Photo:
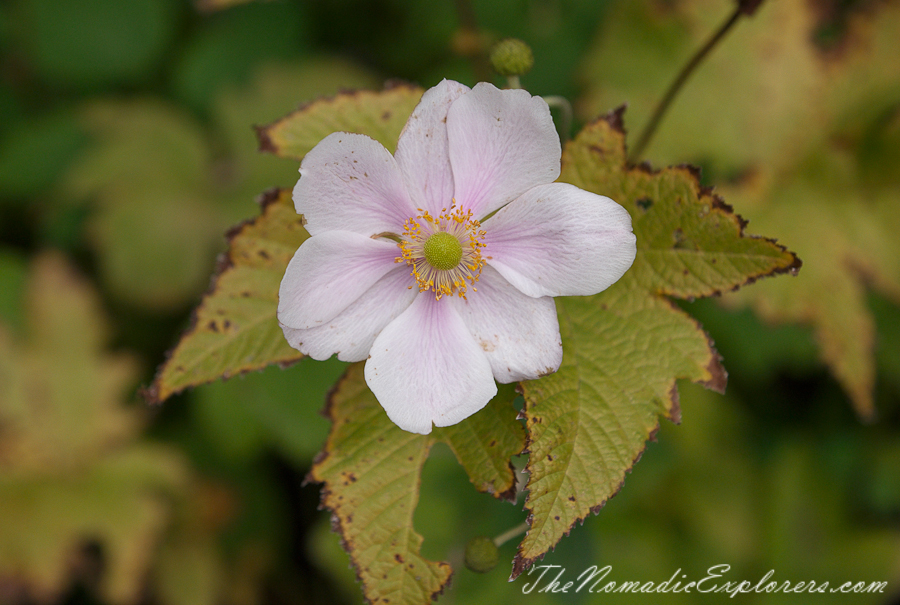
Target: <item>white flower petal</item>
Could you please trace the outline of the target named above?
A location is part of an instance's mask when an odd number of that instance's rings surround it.
[[[366,359],[374,341],[385,326],[398,316],[412,303],[418,292],[408,266],[404,264],[394,269],[381,278],[343,311],[326,323],[311,329],[297,329],[281,324],[284,334],[290,345],[314,359],[324,360],[336,353],[340,361],[354,362]]]
[[[559,176],[561,151],[560,142],[546,102],[539,97],[533,97],[525,90],[499,90],[489,83],[479,83],[471,91],[454,101],[448,113],[447,122],[450,156],[455,184],[455,198],[458,205],[471,210],[478,219],[515,199],[531,187],[552,182]]]
[[[534,298],[524,294],[505,280],[502,276],[489,266],[485,266],[477,287],[477,292],[470,292],[465,300],[454,296],[451,300],[477,343],[485,352],[496,380],[503,383],[534,379],[554,372],[559,368],[562,358],[562,346],[555,303],[551,297]]]
[[[399,233],[405,220],[416,215],[416,206],[410,198],[400,170],[391,154],[378,142],[364,135],[339,132],[327,136],[305,156],[300,169],[301,176],[292,193],[297,212],[303,214],[307,221],[306,228],[313,235],[333,230],[351,231],[368,236],[385,232]]]
[[[433,424],[440,427],[456,424],[484,407],[497,391],[489,362],[452,305],[445,300],[436,301],[431,292],[420,294],[402,314],[384,328],[373,344],[365,369],[366,382],[393,422],[403,429],[414,433],[429,434]]]
[[[410,192],[418,206],[437,216],[443,208],[449,208],[454,194],[454,182],[450,164],[447,134],[447,113],[451,103],[471,89],[457,82],[444,80],[440,84],[426,91],[406,124],[398,142],[395,158],[402,172]]]
[[[294,255],[287,268],[279,290],[278,319],[282,324],[298,329],[314,328],[335,317],[357,299],[395,266],[394,260],[398,255],[398,247],[391,241],[377,240],[347,231],[329,231],[311,237],[303,243]]]
[[[612,200],[563,183],[554,183],[533,188],[512,203],[501,209],[483,225],[487,234],[482,252],[488,263],[513,285],[529,296],[591,295],[604,290],[620,278],[633,263],[636,252],[636,240],[632,231],[630,215],[624,208]]]

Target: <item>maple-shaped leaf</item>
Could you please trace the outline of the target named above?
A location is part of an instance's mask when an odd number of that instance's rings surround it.
[[[510,385],[504,385],[482,411],[453,426],[435,429],[429,436],[403,431],[391,421],[367,386],[363,375],[364,363],[357,363],[350,367],[333,392],[326,412],[333,425],[326,445],[307,479],[323,483],[322,504],[333,512],[334,528],[340,533],[368,601],[374,605],[410,605],[428,603],[443,591],[449,581],[452,570],[448,564],[428,561],[419,554],[423,538],[413,528],[413,517],[418,499],[421,472],[432,446],[438,442],[448,443],[477,489],[501,498],[515,498],[515,473],[509,460],[524,447],[524,433],[512,405],[516,390]]]
[[[276,317],[278,289],[287,264],[300,245],[308,236],[302,224],[302,217],[295,213],[288,190],[275,190],[261,198],[263,215],[232,230],[229,236],[229,249],[211,289],[194,313],[193,323],[158,372],[153,384],[145,393],[150,401],[159,402],[186,388],[263,367],[273,363],[288,363],[300,359],[302,355],[286,343]]]
[[[0,471],[14,469],[18,472],[75,469],[86,467],[106,453],[133,438],[140,426],[138,415],[120,405],[123,391],[136,377],[136,363],[127,355],[106,353],[104,349],[109,327],[100,312],[98,299],[94,291],[69,268],[61,256],[51,254],[39,257],[33,264],[23,302],[27,320],[25,334],[17,339],[0,324],[0,422],[3,428],[0,438]]]
[[[167,525],[173,495],[179,492],[187,479],[182,459],[167,447],[133,442],[142,424],[136,411],[122,407],[123,390],[135,379],[135,363],[125,355],[105,352],[107,330],[94,291],[71,270],[61,256],[46,253],[34,260],[24,294],[25,329],[13,334],[0,325],[0,476],[0,582],[12,583],[40,602],[54,602],[67,586],[71,564],[81,547],[92,540],[103,545],[106,563],[102,592],[112,604],[136,603],[157,542]]]
[[[589,125],[564,149],[561,180],[616,200],[630,212],[637,241],[637,255],[632,269],[612,287],[596,296],[559,298],[557,304],[564,354],[558,373],[523,384],[529,453],[526,507],[531,527],[519,547],[511,577],[519,575],[567,534],[576,522],[595,512],[617,492],[657,428],[659,416],[680,422],[676,379],[685,378],[722,392],[727,377],[714,347],[700,325],[666,297],[691,298],[719,294],[768,275],[796,270],[800,264],[795,255],[768,239],[744,235],[744,222],[713,193],[699,186],[697,172],[683,166],[654,172],[645,166],[633,168],[626,165],[625,137],[619,112]]]
[[[893,230],[900,191],[896,176],[896,108],[900,98],[900,64],[895,59],[900,6],[887,2],[864,11],[843,7],[843,34],[826,44],[821,33],[831,15],[820,3],[768,2],[751,18],[737,25],[687,83],[660,127],[646,155],[659,163],[699,162],[706,166],[728,200],[741,208],[757,230],[791,243],[806,265],[797,281],[774,280],[722,298],[730,306],[749,305],[766,321],[811,323],[819,345],[820,355],[847,393],[861,417],[873,415],[872,391],[875,379],[873,318],[866,302],[867,287],[900,302],[900,252]],[[581,107],[584,116],[627,101],[639,126],[676,72],[733,7],[710,0],[693,0],[662,9],[656,2],[619,2],[610,14],[596,48],[586,62],[588,93]]]
[[[276,319],[278,288],[290,259],[307,236],[301,217],[295,213],[290,190],[268,192],[262,199],[262,216],[233,229],[228,236],[229,248],[214,280],[214,285],[195,312],[193,324],[169,355],[146,394],[151,401],[159,402],[186,388],[277,363],[285,364],[300,359],[302,355],[286,343]],[[356,91],[314,101],[271,125],[258,129],[263,148],[283,157],[299,159],[333,128],[366,134],[394,148],[405,121],[422,94],[422,89],[408,86],[396,86],[382,92]],[[219,109],[225,121],[233,120],[234,106],[241,107],[240,99],[230,99]]]

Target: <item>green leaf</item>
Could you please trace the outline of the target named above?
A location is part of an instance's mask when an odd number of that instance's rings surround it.
[[[290,190],[272,191],[261,200],[263,215],[238,227],[230,233],[227,257],[214,280],[212,288],[195,311],[192,325],[159,370],[153,384],[145,393],[150,401],[159,402],[186,388],[252,370],[260,369],[272,363],[289,363],[300,359],[303,355],[287,344],[276,318],[278,289],[288,263],[300,245],[308,236],[302,224],[302,217],[294,211]]]
[[[268,194],[263,201],[263,216],[231,232],[227,265],[220,271],[212,289],[196,311],[194,322],[159,371],[153,384],[146,394],[151,401],[160,402],[183,389],[276,363],[289,363],[303,356],[287,344],[275,317],[279,286],[288,262],[307,235],[293,207],[290,190]],[[340,94],[333,98],[313,102],[273,125],[260,130],[262,140],[285,157],[299,158],[333,129],[351,129],[384,141],[393,148],[405,122],[422,93],[421,89],[401,86],[378,93],[364,91]],[[274,142],[283,140],[293,142],[285,148],[273,148]],[[222,116],[228,114],[226,101]]]
[[[498,497],[515,497],[515,475],[509,461],[522,447],[522,428],[516,420],[511,402],[515,391],[505,386],[483,411],[452,427],[434,430],[430,436],[408,433],[391,422],[365,383],[362,362],[351,366],[332,394],[327,411],[333,425],[326,447],[310,472],[309,479],[324,483],[322,501],[334,514],[336,530],[340,532],[369,602],[375,604],[421,604],[429,602],[443,591],[449,581],[451,570],[448,564],[427,561],[419,553],[423,538],[413,529],[413,515],[418,499],[421,471],[432,445],[438,441],[446,441],[456,453],[475,486]]]
[[[683,377],[723,392],[727,378],[718,355],[701,327],[664,296],[703,297],[731,289],[760,277],[797,269],[799,259],[771,240],[743,235],[743,222],[721,200],[699,186],[696,172],[686,168],[670,168],[656,172],[645,167],[627,168],[620,113],[588,125],[564,150],[561,180],[614,199],[630,211],[637,240],[637,257],[631,270],[611,288],[593,297],[563,298],[557,302],[564,353],[562,366],[556,374],[523,384],[529,450],[527,497],[530,527],[516,555],[512,577],[516,577],[551,549],[577,522],[594,513],[621,488],[626,472],[632,468],[658,427],[658,415],[680,422],[676,380]]]
[[[804,324],[813,328],[820,358],[843,387],[860,417],[871,418],[874,412],[872,392],[875,383],[874,326],[865,291],[874,290],[896,302],[900,301],[900,258],[894,226],[898,220],[897,140],[897,105],[900,98],[900,64],[894,60],[900,13],[897,4],[883,3],[869,10],[854,2],[828,12],[810,3],[766,2],[754,16],[739,23],[692,76],[659,129],[647,157],[662,163],[698,162],[704,165],[729,202],[738,205],[758,230],[789,243],[806,262],[798,280],[776,280],[721,298],[724,305],[750,307],[764,322]],[[582,105],[582,116],[626,101],[640,125],[679,68],[731,9],[723,4],[718,15],[704,2],[693,0],[664,9],[656,2],[618,2],[587,64],[588,98]],[[822,46],[821,27],[829,18],[841,23],[840,33],[827,47]]]
[[[424,91],[417,87],[401,84],[380,92],[360,91],[339,94],[332,98],[322,99],[310,103],[284,118],[264,127],[258,129],[261,150],[272,152],[279,156],[300,160],[320,141],[333,132],[342,131],[365,134],[380,142],[392,153],[395,148],[401,131]]]
[[[374,605],[390,604],[427,603],[438,596],[449,581],[451,570],[448,564],[427,561],[419,553],[423,538],[411,527],[418,496],[419,476],[433,442],[432,437],[403,431],[390,421],[364,382],[362,364],[355,364],[338,384],[327,411],[333,425],[322,459],[310,470],[310,479],[325,483],[321,501],[334,513],[336,530],[341,534],[368,601]]]
[[[434,438],[447,443],[477,489],[503,499],[514,501],[516,497],[515,471],[510,460],[525,448],[525,435],[522,425],[510,411],[516,395],[515,385],[498,385],[498,393],[485,408],[462,422],[452,426],[433,429]]]

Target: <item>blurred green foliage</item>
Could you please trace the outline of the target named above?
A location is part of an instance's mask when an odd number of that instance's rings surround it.
[[[704,17],[687,27],[670,2],[652,1],[654,20],[637,17],[612,34],[606,27],[626,0],[441,0],[269,0],[202,12],[187,0],[10,0],[0,5],[0,403],[0,564],[0,603],[230,605],[360,602],[359,590],[327,517],[317,510],[319,487],[302,482],[329,429],[319,410],[343,363],[305,361],[197,388],[150,410],[135,394],[189,323],[189,312],[207,287],[228,226],[258,214],[252,200],[270,186],[292,187],[298,164],[258,152],[252,126],[272,122],[306,101],[346,88],[373,87],[392,77],[430,86],[446,76],[471,84],[485,74],[483,57],[491,41],[513,36],[530,43],[537,62],[522,84],[535,94],[563,94],[580,107],[583,122],[627,101],[626,125],[635,132],[677,67],[732,5],[728,0],[698,0]],[[731,376],[727,397],[682,385],[682,426],[664,424],[618,495],[544,559],[577,574],[590,565],[612,565],[612,579],[664,581],[678,570],[698,580],[712,564],[731,564],[728,579],[755,581],[774,568],[776,580],[889,581],[888,594],[810,597],[814,603],[897,603],[900,576],[900,310],[895,290],[869,287],[871,273],[853,274],[873,323],[875,423],[862,426],[848,407],[845,393],[821,364],[816,333],[806,324],[775,325],[748,309],[729,309],[709,300],[683,304],[709,331]],[[758,109],[763,123],[736,120],[709,127],[711,112],[738,113],[734,104],[751,98],[739,84],[757,80],[770,95],[785,81],[806,91],[809,38],[794,23],[782,37],[758,30],[772,1],[738,28],[734,45],[683,100],[698,99],[662,126],[653,160],[699,162],[710,169],[709,182],[735,184],[747,154],[770,146],[778,151],[770,164],[794,176],[794,146],[780,144],[786,133],[800,133],[804,160],[816,152],[817,139],[808,136],[810,98],[793,89]],[[721,603],[726,595],[521,595],[529,576],[506,582],[516,540],[500,547],[501,563],[491,574],[470,574],[461,564],[465,542],[476,535],[495,536],[523,522],[522,508],[476,492],[448,448],[437,445],[425,465],[415,523],[424,537],[423,557],[449,561],[457,571],[444,603]],[[853,154],[853,185],[897,207],[898,105],[890,56],[853,73],[840,91],[853,101],[830,144]],[[887,2],[817,1],[823,16],[815,33],[826,59],[835,55],[859,14],[877,20]],[[728,53],[740,53],[741,35],[768,59],[786,54],[789,62],[735,66]],[[133,420],[110,442],[89,439],[95,427],[114,426],[123,416]],[[51,401],[48,425],[30,421],[24,402]],[[38,458],[21,455],[18,435],[39,435]],[[745,602],[773,604],[801,601],[785,595],[747,595]],[[36,302],[26,294],[34,280],[53,273]],[[26,398],[7,395],[26,373],[31,390]],[[37,471],[29,461],[46,457],[57,461]],[[36,330],[29,322],[42,313],[51,317]],[[786,279],[787,297],[804,283]],[[96,387],[105,395],[76,397]],[[89,311],[73,300],[95,300]]]

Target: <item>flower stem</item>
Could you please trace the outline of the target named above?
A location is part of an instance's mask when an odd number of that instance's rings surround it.
[[[565,97],[559,96],[545,96],[543,98],[550,108],[558,108],[560,111],[560,131],[561,141],[564,145],[569,138],[573,119],[573,112],[571,104]]]
[[[524,522],[519,525],[499,535],[493,539],[495,546],[499,547],[506,542],[515,537],[526,532],[530,527],[527,522]]]
[[[742,15],[749,14],[742,4],[726,20],[712,36],[697,52],[681,70],[657,106],[642,132],[630,155],[629,161],[634,164],[639,160],[656,131],[661,121],[672,102],[688,79],[710,52],[724,37],[728,32],[739,20]]]

